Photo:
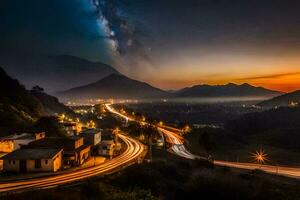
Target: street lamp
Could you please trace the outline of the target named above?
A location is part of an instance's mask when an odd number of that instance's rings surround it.
[[[264,150],[260,149],[259,151],[255,151],[255,153],[252,153],[252,157],[254,161],[261,165],[262,164],[263,164],[268,160],[267,158],[268,154],[265,153]]]

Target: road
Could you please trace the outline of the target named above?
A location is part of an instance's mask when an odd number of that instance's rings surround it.
[[[268,173],[281,175],[294,178],[300,178],[300,168],[285,167],[281,166],[263,165],[248,163],[232,162],[216,160],[214,162],[215,166],[216,165],[229,167],[243,169],[251,170],[258,169],[262,170]],[[184,140],[181,136],[176,133],[175,129],[171,127],[163,126],[167,128],[165,128],[157,126],[158,130],[164,134],[166,138],[167,141],[172,144],[171,150],[177,155],[188,159],[207,159],[191,153],[185,148],[184,144]],[[135,119],[129,117],[117,112],[110,104],[106,104],[106,108],[111,112],[130,121],[134,121]]]
[[[229,167],[250,170],[259,169],[269,173],[282,175],[295,178],[300,178],[300,168],[285,167],[281,166],[263,165],[254,164],[250,163],[232,162],[216,160],[214,162],[215,166],[216,165]],[[184,142],[182,138],[174,132],[161,128],[158,127],[158,130],[164,133],[167,138],[168,141],[171,141],[171,144],[173,144],[171,148],[173,152],[179,156],[189,159],[206,159],[203,157],[201,157],[193,154],[188,151],[185,147],[183,143]]]
[[[134,139],[120,133],[118,136],[122,140],[123,140],[127,147],[124,153],[119,156],[101,164],[93,167],[87,168],[52,176],[29,179],[14,181],[0,183],[0,192],[20,192],[30,190],[51,188],[59,185],[68,183],[104,174],[125,166],[132,163],[137,161],[141,157],[145,150],[144,145]]]

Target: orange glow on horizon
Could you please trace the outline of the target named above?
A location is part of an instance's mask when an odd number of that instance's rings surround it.
[[[147,73],[147,77],[136,76],[136,77],[157,87],[165,89],[175,89],[175,90],[196,85],[206,84],[213,85],[223,85],[229,83],[234,83],[239,84],[248,83],[255,86],[259,86],[274,90],[285,92],[295,91],[300,89],[300,59],[297,55],[285,53],[278,54],[256,55],[258,54],[248,55],[237,55],[228,53],[207,55],[195,54],[187,55],[184,53],[173,59],[169,59],[157,64],[158,67],[150,73]]]
[[[268,89],[280,91],[285,92],[292,92],[300,89],[300,73],[287,73],[285,74],[279,74],[264,76],[253,77],[239,78],[224,77],[224,79],[218,77],[217,79],[213,80],[208,79],[206,80],[191,80],[193,79],[188,80],[178,79],[179,80],[172,79],[174,80],[159,81],[151,82],[154,86],[166,89],[180,89],[186,87],[190,87],[194,85],[208,84],[211,85],[222,85],[230,83],[240,84],[247,83],[251,84],[251,85],[259,87],[260,86]]]
[[[291,92],[300,89],[300,73],[295,73],[293,74],[285,74],[272,77],[265,77],[253,79],[251,79],[247,82],[256,86],[261,86],[269,89],[278,90],[284,92]]]

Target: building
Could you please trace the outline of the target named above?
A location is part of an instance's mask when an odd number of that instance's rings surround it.
[[[23,172],[21,173],[30,172],[55,172],[62,168],[62,154],[63,150],[61,149],[19,149],[17,150],[12,152],[8,154],[1,158],[3,161],[3,171],[8,172]]]
[[[102,141],[100,145],[97,147],[99,147],[98,150],[99,155],[112,157],[114,153],[115,146],[115,142],[113,141]]]
[[[90,154],[90,145],[85,145],[84,142],[83,137],[79,136],[71,136],[73,137],[61,138],[51,137],[31,142],[26,146],[21,147],[24,148],[34,148],[38,149],[43,148],[50,148],[63,149],[63,164],[66,166],[78,166],[80,165],[89,158]]]
[[[80,136],[84,137],[84,144],[89,145],[95,146],[96,145],[100,143],[101,141],[101,130],[99,129],[87,129],[83,131],[80,134]]]
[[[114,134],[108,133],[104,133],[106,134],[102,134],[101,142],[98,146],[98,153],[99,155],[112,157],[113,156],[116,145],[115,139],[113,135]]]
[[[5,137],[0,138],[0,152],[3,153],[9,153],[20,148],[22,145],[26,145],[33,141],[39,140],[44,138],[45,137],[45,133],[44,132],[40,132],[38,133],[26,133],[10,135]]]
[[[71,136],[78,135],[78,133],[82,131],[82,124],[79,122],[64,122],[62,123],[61,124],[61,125],[66,132],[68,136]]]

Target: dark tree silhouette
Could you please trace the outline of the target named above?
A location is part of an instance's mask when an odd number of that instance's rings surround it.
[[[157,134],[159,134],[157,128],[154,126],[150,124],[149,124],[142,126],[142,131],[146,136],[148,141],[149,149],[149,153],[150,161],[152,161],[152,144],[153,136]]]
[[[32,87],[31,91],[39,93],[43,93],[44,92],[44,88],[41,87],[37,85],[33,87]]]
[[[56,117],[52,117],[52,116],[50,117],[42,117],[38,119],[34,126],[34,129],[37,131],[42,131],[46,132],[46,135],[49,136],[62,137],[66,137],[66,133],[65,132],[61,127],[59,124],[58,120]]]

